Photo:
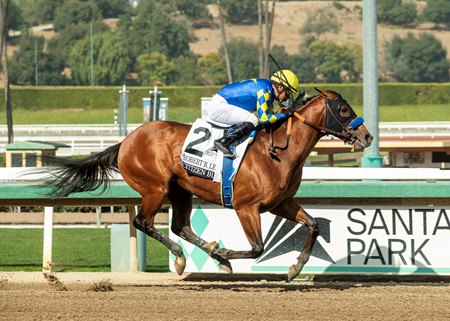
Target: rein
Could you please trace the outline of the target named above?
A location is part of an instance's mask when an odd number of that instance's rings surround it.
[[[346,140],[354,140],[354,135],[338,120],[336,116],[332,111],[329,104],[329,99],[322,96],[325,100],[327,109],[333,117],[342,128],[343,132],[339,132],[335,131],[323,126],[321,126],[307,120],[301,115],[296,111],[292,114],[298,119],[305,124],[318,131],[324,135],[331,135],[338,138]],[[286,141],[286,145],[283,147],[278,146],[274,146],[273,141],[273,131],[271,131],[270,139],[271,145],[269,148],[269,153],[272,158],[279,160],[276,150],[286,150],[288,147],[291,134],[292,124],[292,116],[288,118]]]

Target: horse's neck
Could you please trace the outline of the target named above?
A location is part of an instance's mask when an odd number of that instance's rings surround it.
[[[319,131],[304,123],[294,117],[292,123],[291,136],[289,149],[294,162],[298,165],[303,164],[319,140],[321,136]],[[317,125],[323,126],[325,121],[325,112],[323,108],[321,108],[319,100],[311,103],[314,105],[305,107],[301,110],[298,113],[308,121]]]

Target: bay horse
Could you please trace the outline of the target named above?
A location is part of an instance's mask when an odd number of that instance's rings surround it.
[[[307,239],[296,262],[287,271],[287,280],[297,277],[308,260],[319,231],[317,222],[293,199],[301,183],[303,167],[308,156],[323,135],[330,134],[353,146],[354,150],[361,150],[370,145],[373,137],[348,103],[335,91],[315,89],[320,93],[304,104],[297,101],[293,104],[295,111],[292,117],[273,131],[265,130],[259,131],[255,140],[248,148],[234,182],[233,207],[251,246],[250,250],[233,250],[219,247],[219,243],[205,241],[195,234],[190,225],[193,195],[211,203],[222,204],[220,184],[200,177],[189,175],[183,168],[181,159],[182,147],[191,125],[169,121],[154,121],[143,124],[127,136],[123,141],[100,152],[78,160],[55,158],[49,170],[52,177],[46,183],[52,186],[52,197],[63,197],[75,192],[91,191],[101,187],[107,188],[110,174],[120,172],[125,182],[142,196],[142,205],[133,222],[136,228],[165,245],[175,257],[175,269],[180,276],[185,269],[186,261],[181,246],[162,234],[154,227],[154,219],[166,198],[170,201],[173,211],[171,229],[176,235],[200,248],[219,263],[221,269],[233,273],[229,259],[258,258],[263,252],[264,247],[261,226],[260,213],[268,212],[286,219],[306,225],[308,232]],[[284,148],[273,147],[274,142],[281,143],[288,142]]]

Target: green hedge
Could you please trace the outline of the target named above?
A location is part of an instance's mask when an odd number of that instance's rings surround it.
[[[118,108],[120,87],[12,87],[11,92],[13,108],[30,110],[75,108],[90,109],[104,109]],[[402,105],[441,104],[450,102],[450,83],[379,83],[379,105]],[[211,97],[220,87],[214,86],[175,86],[159,87],[162,92],[162,97],[168,97],[170,108],[198,108],[202,97]],[[352,105],[363,105],[363,84],[308,84],[303,86],[310,96],[316,94],[314,87],[333,90],[338,92]],[[128,99],[130,108],[142,108],[142,99],[150,96],[151,87],[126,87],[129,91]],[[0,100],[4,102],[4,90],[0,90]]]
[[[440,104],[450,103],[450,83],[379,83],[379,104],[387,106],[400,105]],[[363,105],[363,84],[319,84],[317,85],[307,85],[303,86],[310,95],[317,93],[313,88],[317,86],[320,89],[330,89],[340,93],[350,104],[357,105]]]

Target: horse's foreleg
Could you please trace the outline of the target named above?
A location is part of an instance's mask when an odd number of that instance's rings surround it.
[[[307,227],[308,231],[308,235],[303,248],[298,258],[297,264],[292,265],[289,269],[288,276],[288,280],[291,280],[298,276],[302,270],[304,266],[308,261],[310,257],[311,252],[316,239],[319,234],[319,229],[316,220],[311,216],[302,208],[298,204],[295,200],[291,199],[286,201],[278,207],[270,212],[274,214],[295,222],[302,223]]]

